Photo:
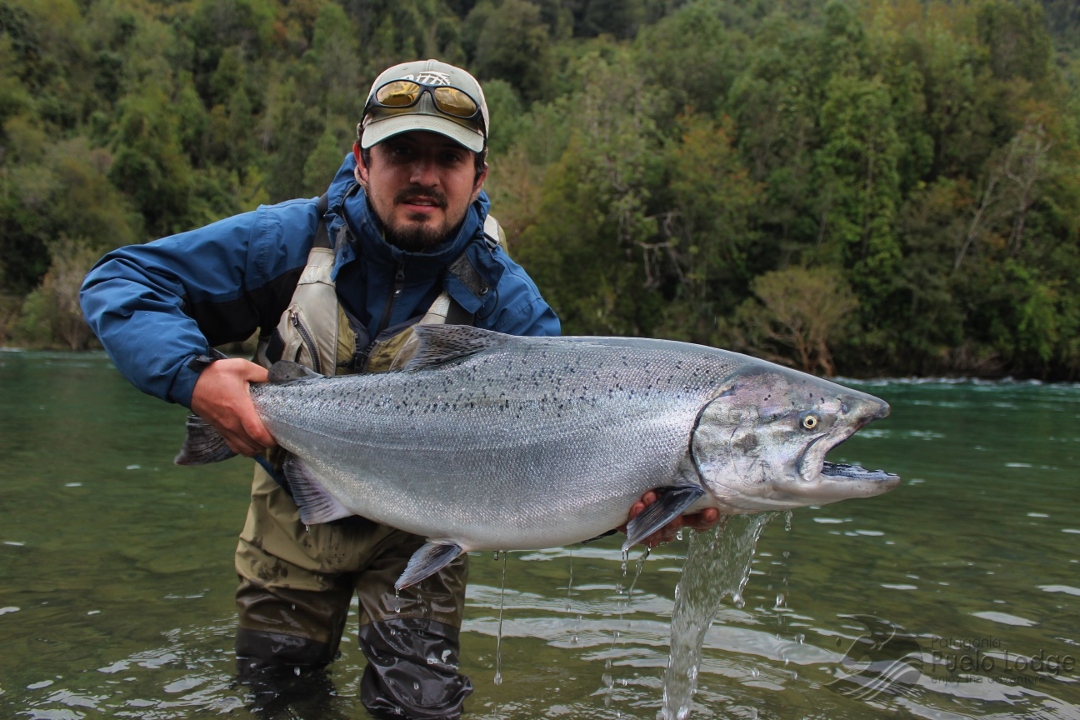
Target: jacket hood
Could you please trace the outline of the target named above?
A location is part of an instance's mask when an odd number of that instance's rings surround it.
[[[408,252],[389,244],[384,239],[382,225],[371,209],[364,191],[355,180],[354,173],[356,162],[354,155],[349,152],[328,189],[328,211],[325,217],[338,254],[333,272],[335,278],[340,267],[362,254],[370,261],[394,267],[405,264],[411,277],[438,274],[454,259],[463,252],[471,239],[481,232],[490,207],[490,201],[483,190],[469,208],[463,221],[454,236],[429,252]],[[355,243],[342,243],[337,240],[346,225],[356,239]]]

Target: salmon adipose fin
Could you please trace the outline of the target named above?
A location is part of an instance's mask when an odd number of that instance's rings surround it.
[[[395,584],[395,589],[400,590],[415,584],[438,572],[464,552],[460,546],[454,543],[442,543],[428,541],[412,555],[406,568]]]
[[[665,489],[656,502],[649,506],[636,517],[627,523],[627,537],[622,547],[624,554],[634,545],[656,532],[680,515],[706,493],[701,486],[680,486]]]
[[[284,463],[283,471],[294,500],[299,509],[301,521],[306,525],[325,523],[356,514],[345,507],[319,483],[302,460],[292,455]]]
[[[226,460],[237,455],[228,446],[224,437],[214,427],[197,415],[189,413],[186,423],[186,435],[180,451],[174,459],[174,463],[178,465],[202,465]]]

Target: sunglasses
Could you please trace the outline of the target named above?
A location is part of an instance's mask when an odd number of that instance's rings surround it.
[[[412,107],[419,103],[424,93],[430,93],[438,111],[454,118],[465,120],[477,120],[481,115],[479,104],[469,95],[463,91],[453,87],[424,85],[410,80],[396,80],[385,84],[376,90],[368,104],[369,108],[373,106],[394,110]]]

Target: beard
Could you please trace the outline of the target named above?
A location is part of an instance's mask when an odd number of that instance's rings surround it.
[[[392,224],[386,218],[378,217],[384,229],[384,238],[388,244],[408,252],[422,253],[431,251],[455,235],[464,217],[452,218],[445,214],[448,204],[445,195],[438,191],[412,188],[399,192],[394,199],[394,205],[403,203],[419,195],[432,200],[444,211],[445,220],[437,225],[430,224],[426,216],[418,216],[415,220],[409,219],[399,225]]]

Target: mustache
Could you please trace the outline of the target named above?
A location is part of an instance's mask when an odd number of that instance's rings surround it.
[[[422,199],[435,202],[440,208],[445,209],[448,204],[446,195],[437,189],[432,188],[411,187],[398,192],[395,196],[394,200],[395,204],[400,204],[412,201],[416,199]]]

